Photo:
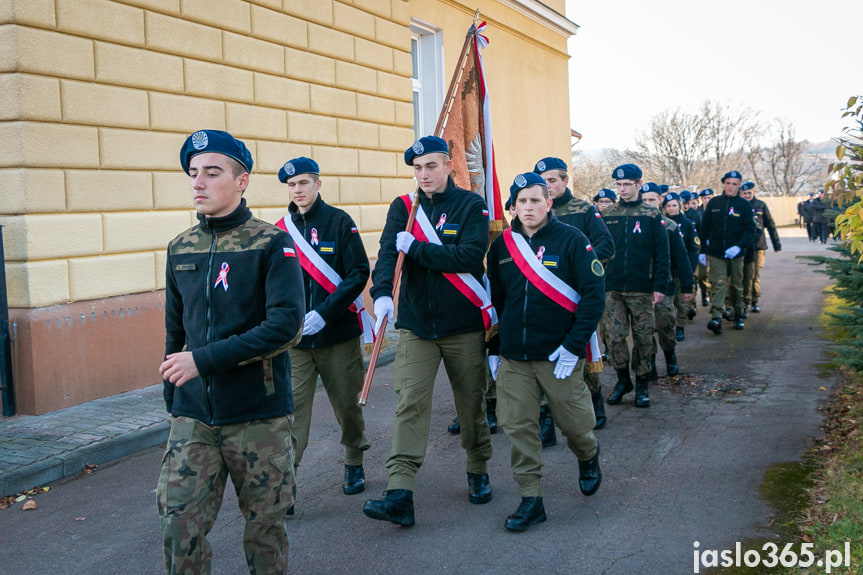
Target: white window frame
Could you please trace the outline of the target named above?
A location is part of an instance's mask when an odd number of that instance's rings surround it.
[[[414,131],[416,139],[433,133],[442,106],[445,93],[443,38],[442,30],[426,22],[413,19],[410,26],[411,36],[412,58],[416,58],[417,66],[417,77],[412,77],[414,100]],[[414,46],[416,46],[416,54],[414,54]]]

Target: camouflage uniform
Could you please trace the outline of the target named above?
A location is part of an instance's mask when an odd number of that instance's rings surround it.
[[[651,370],[651,351],[653,347],[653,333],[656,327],[653,302],[653,295],[637,292],[615,292],[606,292],[605,312],[602,319],[602,327],[608,346],[608,359],[616,370],[627,370],[630,363],[630,353],[627,339],[631,330],[634,350],[643,350],[639,353],[632,353],[632,368],[637,376],[646,376]]]
[[[286,510],[293,505],[294,474],[291,441],[292,414],[282,417],[224,426],[211,426],[189,417],[171,418],[171,429],[163,459],[157,489],[157,500],[164,545],[163,556],[166,573],[195,575],[210,573],[212,552],[206,537],[214,523],[220,508],[228,474],[235,487],[242,513],[246,521],[243,539],[244,549],[249,571],[252,575],[287,573],[288,541],[285,520]]]

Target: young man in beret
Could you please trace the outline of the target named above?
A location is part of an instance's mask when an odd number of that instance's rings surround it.
[[[546,157],[536,163],[533,172],[541,176],[546,182],[549,196],[552,201],[552,214],[562,222],[577,228],[587,236],[600,262],[604,263],[613,257],[615,252],[613,240],[599,212],[590,202],[574,197],[568,186],[568,164],[557,157]],[[585,380],[591,393],[596,416],[598,429],[603,428],[607,421],[598,373],[585,373]],[[544,404],[541,415],[541,433],[544,446],[556,444],[554,425],[549,407]],[[591,367],[585,364],[585,369]]]
[[[362,453],[372,445],[364,434],[365,427],[362,409],[356,401],[365,379],[362,353],[365,327],[367,343],[373,341],[371,320],[363,306],[362,293],[370,274],[369,262],[356,225],[347,213],[326,203],[320,193],[322,183],[318,164],[312,158],[300,157],[285,163],[278,173],[279,180],[287,185],[291,201],[286,215],[276,225],[287,231],[295,243],[303,270],[306,312],[301,340],[290,352],[295,412],[293,434],[296,440],[295,469],[299,466],[304,452],[308,445],[313,402],[319,374],[341,431],[341,444],[345,447],[343,493],[349,495],[363,492],[365,483]]]
[[[686,194],[687,198],[691,199],[689,191],[685,191],[680,194],[672,192],[664,196],[662,203],[662,209],[664,216],[674,221],[683,236],[683,242],[687,253],[687,257],[693,277],[693,286],[695,279],[695,271],[697,267],[700,250],[700,239],[697,234],[697,227],[682,211],[688,200],[682,196]],[[687,321],[694,319],[697,313],[695,306],[694,299],[696,288],[692,289],[692,297],[683,298],[678,281],[677,291],[675,297],[675,304],[677,311],[677,326],[675,330],[675,341],[683,341],[685,337],[685,326]]]
[[[405,151],[405,163],[413,167],[418,188],[416,194],[396,198],[390,205],[374,271],[371,294],[378,323],[393,317],[393,275],[399,251],[405,254],[399,294],[399,313],[395,326],[400,332],[394,367],[394,387],[399,399],[393,422],[391,453],[386,462],[388,485],[384,500],[367,500],[363,510],[368,517],[410,527],[415,523],[413,497],[416,473],[423,464],[428,440],[434,381],[442,359],[453,393],[460,429],[461,444],[467,452],[467,478],[470,503],[485,504],[493,498],[486,466],[493,450],[485,409],[486,376],[485,333],[496,321],[489,297],[483,286],[484,259],[489,237],[488,209],[480,195],[456,187],[450,176],[452,165],[447,144],[440,137],[428,136],[420,139]],[[411,231],[404,231],[413,201],[420,203],[415,224]]]
[[[603,188],[592,198],[598,212],[602,212],[613,205],[617,200],[617,196],[614,191],[606,188]]]
[[[603,268],[586,236],[577,229],[564,225],[551,214],[552,202],[543,179],[533,172],[517,176],[510,190],[517,217],[510,228],[494,241],[487,255],[493,302],[500,315],[499,337],[490,343],[498,348],[501,360],[497,378],[500,423],[510,443],[512,472],[519,487],[521,503],[505,522],[506,529],[519,532],[546,519],[542,490],[542,448],[538,433],[537,415],[543,394],[571,450],[578,460],[579,488],[584,495],[590,496],[598,490],[602,477],[599,465],[599,447],[592,430],[595,424],[594,413],[582,373],[587,352],[603,310],[604,301]]]
[[[737,194],[742,181],[742,175],[736,171],[731,171],[722,176],[723,194],[711,200],[705,210],[700,231],[701,245],[700,264],[707,265],[712,293],[711,318],[706,327],[718,336],[722,332],[722,319],[726,295],[730,293],[730,300],[734,310],[733,320],[735,329],[742,330],[744,326],[742,315],[744,310],[743,285],[744,250],[751,245],[755,238],[756,230],[751,204]]]
[[[607,400],[612,406],[621,403],[623,396],[634,389],[630,375],[630,353],[627,341],[631,331],[634,353],[633,369],[636,375],[635,406],[645,408],[650,406],[648,390],[652,370],[651,359],[655,326],[654,305],[662,301],[670,279],[669,249],[667,236],[660,211],[643,203],[640,196],[642,170],[634,164],[625,164],[616,168],[612,173],[620,199],[616,205],[603,212],[603,218],[615,241],[616,255],[608,264],[606,275],[606,309],[602,321],[604,337],[609,346],[608,357],[617,374],[617,384]]]
[[[654,305],[654,314],[659,344],[664,353],[668,375],[673,376],[680,372],[676,352],[676,342],[677,310],[675,300],[679,298],[686,304],[691,301],[694,282],[693,274],[684,240],[684,233],[676,221],[664,215],[663,222],[668,238],[671,272],[668,285],[663,291],[665,296],[662,301]],[[641,188],[642,202],[660,210],[661,204],[660,187],[650,181]],[[651,380],[656,380],[656,345],[654,341],[651,363],[652,363]],[[671,191],[666,197],[679,204],[679,196]]]
[[[752,204],[757,231],[755,243],[751,249],[751,258],[747,257],[744,270],[744,304],[751,307],[752,313],[760,313],[760,308],[758,304],[761,295],[760,282],[760,271],[764,264],[767,245],[765,230],[769,233],[774,252],[778,254],[781,250],[781,241],[774,221],[766,203],[756,197],[755,184],[748,181],[741,185],[740,192],[741,196]]]
[[[210,573],[212,551],[206,538],[219,512],[228,474],[235,488],[245,520],[243,544],[250,573],[286,574],[288,545],[285,518],[293,502],[294,479],[291,434],[293,405],[288,348],[299,339],[304,315],[302,276],[291,237],[276,227],[253,217],[242,196],[248,185],[253,162],[245,145],[224,131],[201,130],[188,137],[180,151],[181,166],[188,176],[199,223],[176,237],[168,246],[166,277],[166,357],[160,368],[171,427],[157,488],[165,573]]]

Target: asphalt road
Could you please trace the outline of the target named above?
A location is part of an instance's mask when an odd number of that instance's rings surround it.
[[[291,573],[426,574],[450,573],[671,574],[693,573],[693,541],[699,541],[702,549],[733,548],[735,542],[750,537],[770,537],[771,510],[757,496],[763,471],[772,463],[797,460],[819,430],[818,404],[827,398],[832,382],[818,371],[823,352],[817,323],[828,278],[793,257],[802,252],[825,252],[802,238],[785,238],[782,254],[769,253],[763,273],[762,314],[751,315],[744,332],[735,332],[727,321],[721,338],[706,331],[706,308],[701,308],[678,351],[682,374],[739,381],[746,389],[740,394],[721,398],[685,397],[664,388],[651,390],[652,408],[633,409],[631,393],[620,406],[608,406],[609,425],[597,434],[602,446],[603,488],[588,499],[578,493],[576,460],[563,444],[544,450],[544,495],[548,521],[518,535],[504,530],[503,522],[520,500],[509,469],[508,443],[502,432],[492,436],[495,452],[489,467],[495,499],[482,507],[468,504],[463,449],[445,429],[453,413],[451,392],[442,369],[436,386],[431,438],[425,467],[420,470],[415,496],[417,524],[411,529],[371,520],[361,514],[362,503],[387,487],[383,465],[390,446],[391,418],[395,403],[391,366],[379,370],[366,412],[368,433],[373,445],[366,458],[367,493],[349,497],[341,494],[342,465],[337,426],[324,394],[316,397],[311,443],[300,469],[297,517],[289,523]],[[0,513],[0,572],[7,574],[156,574],[161,570],[161,548],[154,492],[162,451],[153,449],[62,484],[35,498],[38,510],[25,512],[17,505]],[[210,536],[215,574],[246,573],[241,546],[242,520],[230,487],[220,516]],[[612,370],[608,366],[603,377],[606,394],[612,388]]]

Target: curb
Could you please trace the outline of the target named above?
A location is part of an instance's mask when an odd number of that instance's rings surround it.
[[[114,461],[166,442],[168,437],[170,427],[166,420],[156,424],[128,433],[115,436],[11,471],[0,476],[0,497],[17,494],[37,486],[44,485],[81,473],[85,465],[100,465]],[[379,353],[378,367],[391,363],[396,356],[396,350],[394,346]],[[364,358],[364,366],[368,368],[368,358]]]

